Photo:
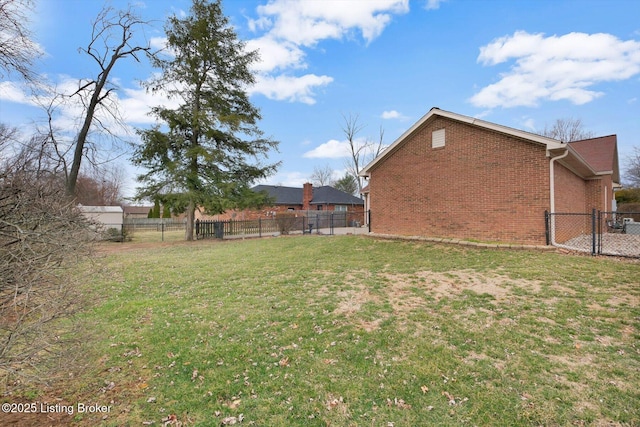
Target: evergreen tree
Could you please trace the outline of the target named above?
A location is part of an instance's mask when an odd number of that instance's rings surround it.
[[[149,85],[148,90],[161,90],[180,102],[176,108],[154,107],[151,113],[166,125],[139,131],[143,144],[134,151],[134,164],[147,168],[148,172],[137,179],[145,185],[138,191],[138,197],[159,197],[162,202],[171,206],[185,207],[187,223],[186,240],[193,240],[195,209],[202,207],[210,214],[221,213],[229,209],[260,205],[265,202],[265,195],[252,192],[249,187],[257,180],[275,172],[277,164],[262,164],[259,159],[266,156],[270,149],[277,149],[277,142],[265,137],[257,125],[260,118],[259,110],[250,103],[246,88],[256,81],[249,67],[259,58],[256,51],[247,51],[243,42],[238,39],[228,20],[223,14],[220,1],[194,0],[189,15],[183,18],[172,16],[166,25],[167,47],[172,57],[153,57],[154,65],[161,69],[161,75]]]
[[[154,202],[154,206],[152,212],[152,218],[160,218],[160,205],[158,200],[156,199]]]
[[[168,204],[164,204],[163,207],[162,214],[162,218],[171,218],[171,213]]]
[[[354,195],[358,192],[358,183],[355,177],[347,172],[344,177],[340,179],[334,184],[334,188],[335,188],[349,194]]]

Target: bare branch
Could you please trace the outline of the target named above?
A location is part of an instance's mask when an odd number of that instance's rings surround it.
[[[88,142],[88,138],[92,124],[97,121],[103,130],[107,129],[96,117],[96,112],[99,107],[104,107],[111,94],[117,89],[109,80],[109,75],[119,60],[128,57],[132,57],[139,62],[138,52],[150,52],[150,46],[143,46],[131,45],[131,41],[136,30],[145,26],[147,22],[140,20],[130,9],[125,11],[117,11],[107,6],[98,15],[92,27],[92,37],[86,49],[80,49],[90,56],[98,66],[100,70],[97,76],[80,87],[74,95],[78,95],[84,101],[83,91],[87,90],[90,94],[88,102],[85,106],[83,123],[75,141],[75,149],[70,171],[67,181],[67,190],[69,194],[75,194],[75,188],[79,173],[82,159],[86,152],[85,146]],[[111,105],[107,109],[112,116],[117,117],[115,105]],[[102,43],[101,50],[95,47],[98,43]]]
[[[31,40],[31,34],[27,27],[29,20],[29,13],[33,8],[33,0],[0,0],[0,77],[5,77],[12,72],[16,72],[23,78],[28,81],[34,80],[34,73],[32,68],[36,59],[42,55],[42,52],[38,45]]]
[[[590,131],[585,130],[581,119],[563,118],[556,120],[551,127],[545,126],[544,130],[537,132],[538,134],[565,142],[569,142],[592,138],[594,134]]]

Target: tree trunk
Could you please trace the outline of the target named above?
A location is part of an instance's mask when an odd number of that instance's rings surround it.
[[[190,201],[187,208],[186,213],[186,226],[185,239],[188,241],[194,241],[194,235],[195,213],[195,203],[192,201]]]

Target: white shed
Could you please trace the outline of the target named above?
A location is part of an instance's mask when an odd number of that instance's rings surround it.
[[[78,208],[88,219],[102,224],[108,227],[111,226],[119,228],[123,225],[124,220],[123,217],[123,209],[119,206],[87,206],[79,205]]]

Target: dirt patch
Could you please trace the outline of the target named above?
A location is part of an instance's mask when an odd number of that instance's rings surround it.
[[[393,315],[403,322],[409,313],[427,309],[443,298],[448,297],[457,297],[465,291],[471,291],[480,295],[487,294],[499,302],[509,300],[513,295],[514,288],[521,288],[527,291],[536,293],[541,290],[541,282],[521,279],[512,279],[504,275],[494,274],[484,274],[469,270],[445,272],[420,271],[412,274],[400,274],[380,273],[374,276],[369,272],[355,272],[344,279],[345,283],[349,283],[349,289],[341,290],[335,293],[338,299],[338,304],[333,313],[350,317],[357,315],[365,304],[369,303],[378,304],[389,303],[392,308]],[[374,321],[360,322],[363,329],[370,331],[378,328],[382,319]],[[374,281],[384,283],[379,293],[372,293],[370,283]],[[330,290],[324,287],[319,292],[326,295]]]
[[[506,276],[497,274],[490,275],[468,270],[462,270],[443,273],[438,272],[424,271],[409,275],[403,274],[383,274],[384,278],[390,282],[391,287],[390,298],[396,296],[400,297],[410,289],[415,288],[424,291],[425,295],[438,301],[444,297],[457,296],[466,290],[482,295],[486,294],[490,295],[498,301],[505,301],[512,292],[512,287],[518,287],[537,294],[541,289],[541,282],[521,279],[512,279]],[[403,301],[404,306],[412,306]],[[403,298],[394,298],[399,301]]]
[[[336,294],[339,299],[338,307],[333,311],[336,314],[349,316],[360,311],[361,306],[369,302],[375,302],[379,301],[379,297],[372,295],[364,286],[360,285],[353,289],[344,291],[340,291]]]

